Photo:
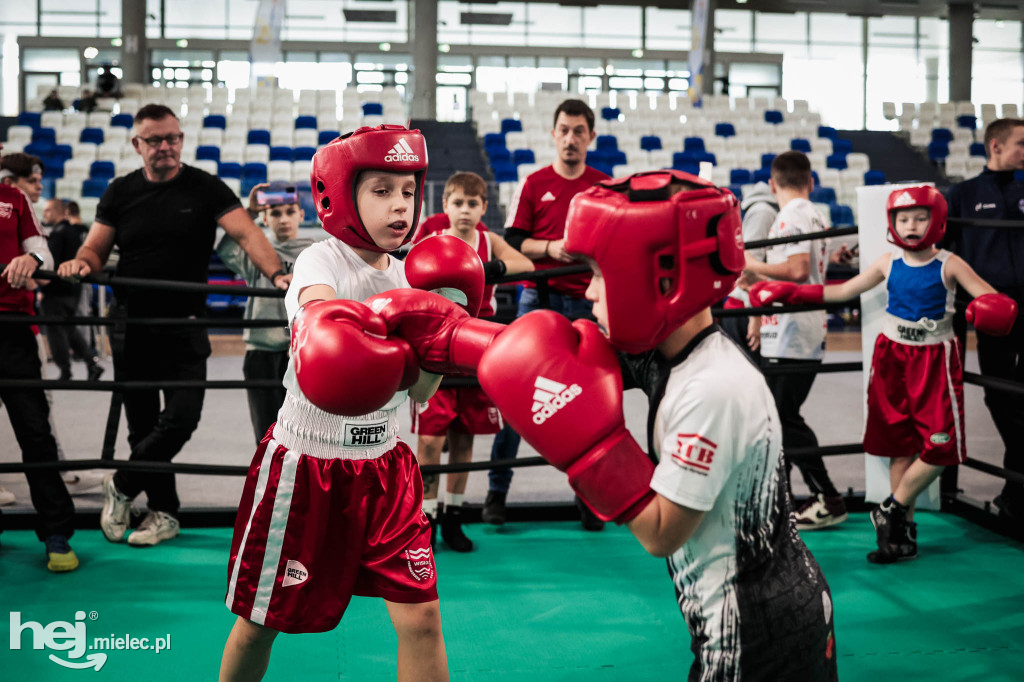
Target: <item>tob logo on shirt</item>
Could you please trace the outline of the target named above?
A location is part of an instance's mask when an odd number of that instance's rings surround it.
[[[4,202],[0,202],[0,218],[10,218],[13,214],[14,205],[10,203]]]
[[[676,435],[677,443],[676,451],[672,453],[672,459],[678,464],[699,474],[706,475],[711,469],[717,446],[714,442],[698,434],[691,434],[681,433]]]

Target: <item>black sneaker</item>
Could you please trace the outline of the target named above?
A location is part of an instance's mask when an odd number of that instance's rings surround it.
[[[105,371],[105,368],[99,362],[98,358],[94,358],[88,365],[87,372],[87,379],[90,381],[97,381]]]
[[[434,549],[435,545],[437,522],[436,516],[433,516],[424,512],[425,515],[430,525],[430,545],[432,550]]]
[[[457,552],[464,553],[473,551],[475,545],[464,533],[462,527],[465,516],[462,506],[446,506],[440,517],[441,537],[445,544],[451,549]]]
[[[503,525],[506,521],[506,493],[492,490],[489,490],[485,499],[481,517],[483,522],[494,525]]]
[[[890,536],[890,541],[887,545],[869,553],[866,557],[870,563],[881,564],[888,564],[917,559],[917,523],[905,523],[897,530],[901,531],[899,536]]]
[[[588,531],[601,531],[605,526],[605,522],[596,516],[584,502],[577,496],[575,500],[576,504],[580,511],[581,517],[581,522],[584,529]]]

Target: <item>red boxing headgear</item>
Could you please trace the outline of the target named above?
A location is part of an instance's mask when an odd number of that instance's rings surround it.
[[[415,213],[403,245],[411,240],[419,219],[427,164],[427,152],[424,139],[418,130],[409,130],[399,125],[381,125],[375,128],[361,127],[332,141],[317,151],[312,161],[311,178],[312,193],[318,216],[327,232],[353,247],[379,252],[385,251],[374,242],[359,216],[355,199],[356,182],[361,171],[370,170],[415,174],[416,182]]]
[[[625,179],[604,181],[573,197],[567,219],[565,250],[594,259],[606,283],[609,342],[617,349],[634,353],[650,350],[700,310],[727,296],[745,264],[739,204],[732,193],[690,174],[672,170],[638,173]],[[684,189],[672,195],[672,182],[684,184]]]
[[[925,249],[939,242],[945,234],[948,210],[946,201],[941,193],[932,186],[921,186],[895,190],[890,193],[886,207],[889,236],[890,241],[905,250],[916,251]],[[919,207],[927,208],[930,212],[930,219],[927,231],[917,243],[909,244],[903,241],[898,234],[895,227],[895,211]]]

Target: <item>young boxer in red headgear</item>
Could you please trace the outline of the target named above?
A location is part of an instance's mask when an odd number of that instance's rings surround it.
[[[759,282],[750,287],[753,305],[851,300],[885,281],[889,299],[882,331],[876,339],[868,388],[868,413],[863,444],[867,453],[892,458],[890,467],[891,495],[870,514],[876,529],[878,549],[867,554],[869,562],[885,564],[917,558],[917,534],[913,516],[915,499],[939,476],[945,466],[954,466],[966,460],[961,349],[952,327],[956,286],[976,297],[967,307],[967,316],[977,329],[992,335],[1008,335],[1017,316],[1017,305],[1010,297],[997,293],[959,257],[936,246],[946,232],[947,204],[941,193],[930,185],[894,190],[887,200],[888,239],[902,250],[901,254],[885,253],[858,275],[840,285],[799,285],[789,282]]]

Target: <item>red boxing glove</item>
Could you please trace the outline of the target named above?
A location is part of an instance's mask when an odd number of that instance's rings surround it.
[[[481,356],[497,335],[507,329],[504,325],[475,319],[458,305],[435,293],[413,289],[396,289],[369,297],[365,303],[384,320],[388,335],[401,337],[411,345],[423,370],[439,374],[450,374],[458,372],[475,374]]]
[[[476,251],[464,241],[452,235],[435,235],[420,242],[411,249],[405,260],[405,274],[412,288],[435,292],[462,305],[470,316],[477,317],[482,303],[484,290],[484,274],[483,265]],[[462,294],[452,296],[453,289]]]
[[[966,310],[966,320],[974,326],[977,331],[994,336],[1005,336],[1010,334],[1018,314],[1018,305],[1013,299],[1003,293],[991,293],[982,295],[971,301]]]
[[[759,307],[767,306],[777,302],[785,304],[803,304],[808,303],[819,304],[824,302],[824,285],[798,285],[792,282],[782,281],[760,281],[751,285],[749,292],[752,306]]]
[[[568,474],[570,485],[599,518],[624,523],[634,519],[655,496],[650,486],[655,466],[625,428],[622,404],[622,379],[616,354],[595,324],[588,321],[571,322],[553,311],[535,311],[515,321],[484,353],[478,372],[480,383],[510,424],[553,465]]]
[[[407,388],[416,382],[419,372],[416,356],[409,344],[401,339],[388,339],[385,321],[360,302],[339,299],[328,301],[313,301],[300,308],[292,323],[291,353],[299,386],[306,398],[322,410],[338,415],[359,416],[378,410],[388,403],[396,392]]]

